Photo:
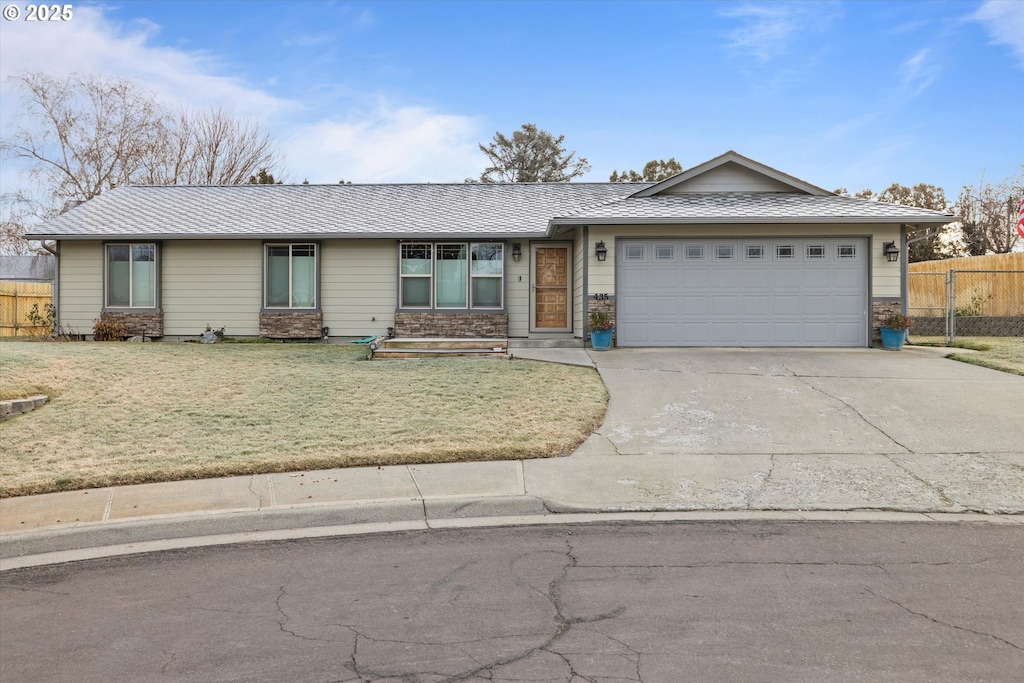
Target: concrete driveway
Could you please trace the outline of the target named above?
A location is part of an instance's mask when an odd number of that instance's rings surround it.
[[[606,509],[850,509],[1022,511],[1024,502],[1024,378],[949,360],[933,350],[908,348],[898,352],[875,349],[623,349],[590,353],[609,391],[610,401],[604,424],[568,459],[526,463],[527,489],[550,500],[564,501],[568,510],[604,501]]]
[[[600,432],[619,454],[696,453],[814,453],[819,454],[1011,452],[1024,451],[1024,378],[949,360],[928,351],[888,351],[869,349],[816,350],[684,349],[636,349],[591,354],[611,396],[608,414]]]

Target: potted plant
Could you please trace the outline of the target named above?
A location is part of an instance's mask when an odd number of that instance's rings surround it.
[[[912,325],[911,319],[907,316],[901,313],[892,313],[883,321],[880,330],[882,346],[888,349],[901,349],[907,338],[908,332]]]
[[[610,350],[612,343],[612,336],[614,328],[614,324],[606,312],[599,311],[589,312],[589,327],[591,340],[593,349],[598,350]]]

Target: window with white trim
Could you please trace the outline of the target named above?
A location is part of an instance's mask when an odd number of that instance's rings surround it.
[[[720,260],[726,260],[733,259],[735,255],[735,246],[730,244],[719,244],[715,246],[715,259]]]
[[[109,308],[157,308],[157,288],[158,252],[156,243],[122,243],[105,245],[106,272],[105,285],[105,305]]]
[[[685,245],[685,258],[688,260],[703,260],[705,256],[705,246],[702,244]]]
[[[795,258],[795,247],[789,243],[784,245],[777,245],[775,251],[776,259],[791,259]]]
[[[764,245],[746,245],[745,250],[745,258],[748,260],[764,260],[766,251]]]
[[[654,261],[675,261],[675,244],[654,244]]]
[[[399,307],[426,309],[498,309],[503,308],[504,245],[500,243],[401,243],[400,248],[400,268]]]
[[[645,244],[627,244],[624,248],[624,261],[645,261]]]
[[[317,245],[313,243],[265,244],[264,277],[265,284],[264,307],[268,309],[315,309],[317,305]]]
[[[806,259],[824,259],[826,256],[825,247],[821,244],[809,244],[805,246]]]
[[[837,247],[837,258],[842,259],[847,259],[856,258],[856,244],[839,244]]]

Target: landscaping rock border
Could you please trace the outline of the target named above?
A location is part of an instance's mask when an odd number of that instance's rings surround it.
[[[37,395],[21,399],[16,399],[5,401],[0,401],[0,422],[34,410],[46,404],[48,400],[48,396],[44,395]]]

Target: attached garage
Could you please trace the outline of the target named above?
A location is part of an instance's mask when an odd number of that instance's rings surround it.
[[[779,346],[850,347],[865,346],[869,341],[868,240],[863,237],[823,238],[794,238],[622,239],[617,247],[617,345],[622,346]]]

